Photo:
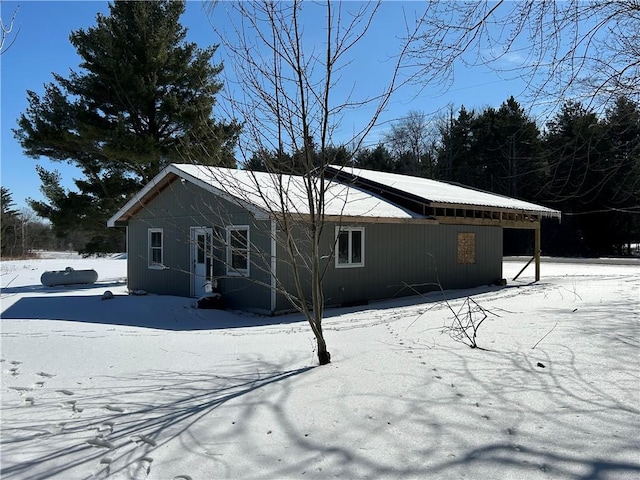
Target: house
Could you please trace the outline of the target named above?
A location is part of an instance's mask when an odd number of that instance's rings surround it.
[[[305,263],[305,249],[310,245],[304,225],[310,213],[303,177],[187,164],[170,164],[107,221],[110,227],[126,226],[128,257],[127,273],[129,289],[158,294],[199,297],[215,289],[230,307],[269,314],[291,310],[291,304],[284,292],[295,290],[292,262]],[[349,305],[428,291],[436,288],[455,289],[494,283],[502,278],[502,230],[507,227],[533,230],[538,254],[541,217],[560,217],[560,212],[538,205],[442,182],[403,175],[332,166],[326,169],[325,221],[320,240],[324,270],[323,289],[327,305]],[[289,233],[300,253],[292,258],[288,253],[285,231]],[[536,275],[539,279],[539,255],[536,255]]]

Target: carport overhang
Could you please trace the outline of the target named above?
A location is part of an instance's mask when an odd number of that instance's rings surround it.
[[[425,208],[425,214],[431,208],[431,215],[441,224],[471,225],[482,226],[496,226],[509,229],[519,229],[534,230],[534,256],[525,266],[521,272],[533,261],[535,262],[535,281],[539,281],[541,276],[541,218],[554,218],[561,219],[561,212],[547,209],[541,211],[487,208],[483,207],[432,203]]]

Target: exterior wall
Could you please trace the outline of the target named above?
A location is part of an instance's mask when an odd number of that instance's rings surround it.
[[[264,252],[270,252],[269,222],[256,220],[248,211],[230,202],[219,198],[188,182],[174,181],[147,205],[130,219],[128,225],[128,285],[131,290],[141,289],[150,293],[183,296],[191,296],[191,226],[213,227],[214,245],[213,274],[228,306],[234,308],[268,312],[270,308],[270,272],[264,269]],[[226,255],[225,242],[227,225],[250,225],[251,259],[250,276],[254,281],[243,278],[225,276],[226,270],[225,263]],[[167,269],[149,269],[148,228],[163,228],[163,263]]]
[[[245,209],[215,196],[188,182],[174,181],[128,221],[128,283],[131,290],[141,289],[151,293],[191,296],[191,247],[190,228],[195,226],[212,227],[214,234],[214,275],[228,307],[265,313],[271,312],[271,256],[270,222],[256,219]],[[343,225],[364,227],[364,267],[336,268],[331,249],[335,241],[335,224],[326,224],[323,236],[327,266],[324,282],[326,305],[354,304],[435,290],[437,280],[446,289],[468,288],[491,283],[502,277],[502,231],[501,227],[449,225],[364,223]],[[226,230],[227,225],[249,225],[251,246],[250,279],[225,276]],[[167,269],[149,269],[148,228],[163,228],[163,263]],[[462,232],[475,232],[475,263],[462,265],[457,263],[457,235]],[[291,268],[282,241],[277,241],[277,270],[278,282],[290,291],[295,291]],[[283,294],[277,294],[275,311],[290,311],[292,307]],[[308,274],[303,280],[310,291]]]
[[[376,224],[366,223],[358,225],[351,224],[343,226],[364,226],[364,267],[336,268],[333,257],[329,262],[324,281],[325,300],[327,305],[343,305],[363,303],[369,301],[410,295],[438,289],[438,280],[444,289],[468,288],[492,283],[502,277],[502,229],[498,227],[450,225],[400,224]],[[457,258],[458,232],[475,232],[475,264],[459,264]],[[335,225],[326,225],[323,242],[327,247],[327,255],[335,239]],[[293,289],[290,269],[278,263],[278,277]],[[278,309],[289,308],[285,299],[278,296]],[[414,289],[405,286],[410,284]]]
[[[295,294],[296,290],[295,285],[291,258],[285,247],[285,239],[281,232],[277,232],[276,251],[277,261],[276,266],[277,284],[278,290],[285,290]],[[305,287],[307,297],[310,301],[310,293],[311,289],[310,278],[310,274],[306,272],[303,266],[310,259],[307,257],[303,258],[298,256],[298,264],[300,265],[301,281]],[[294,227],[294,237],[296,240],[296,246],[300,252],[309,252],[311,247],[309,240],[301,240],[307,238],[307,235],[298,229],[298,232]],[[279,293],[276,296],[276,312],[285,312],[295,310],[290,301],[283,294]]]

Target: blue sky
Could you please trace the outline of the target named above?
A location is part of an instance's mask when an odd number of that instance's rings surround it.
[[[3,22],[7,22],[18,5],[19,9],[14,28],[18,33],[11,48],[0,57],[1,121],[1,185],[9,189],[17,208],[26,207],[26,198],[43,200],[35,167],[39,164],[50,170],[56,169],[61,173],[63,186],[74,190],[73,179],[80,176],[75,167],[59,162],[51,162],[45,158],[35,159],[25,156],[12,131],[20,114],[27,109],[27,89],[42,95],[45,85],[53,80],[52,72],[67,76],[70,69],[78,70],[79,58],[69,40],[69,34],[74,30],[87,28],[94,25],[97,12],[108,14],[108,3],[104,1],[15,2],[3,0],[1,4]],[[474,69],[456,69],[454,84],[444,93],[434,88],[421,89],[417,86],[407,87],[396,93],[381,119],[382,125],[374,131],[367,143],[374,144],[377,138],[393,120],[400,118],[411,110],[419,110],[429,114],[452,105],[456,112],[462,104],[468,109],[490,106],[497,107],[512,94],[518,99],[524,85],[517,81],[505,81],[489,70]],[[385,2],[380,13],[374,21],[373,29],[360,46],[361,55],[348,67],[357,81],[356,89],[367,89],[376,82],[375,70],[392,51],[393,41],[402,28],[403,8],[413,9],[420,3],[404,2]],[[207,16],[203,13],[201,1],[189,1],[181,23],[188,28],[187,40],[205,47],[219,42]],[[341,128],[351,131],[356,118],[346,117]],[[224,61],[225,52],[219,47],[215,61]],[[344,86],[351,89],[353,82]]]

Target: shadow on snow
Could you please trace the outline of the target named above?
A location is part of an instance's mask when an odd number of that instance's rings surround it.
[[[12,428],[4,428],[2,446],[4,460],[0,472],[2,479],[21,479],[42,480],[46,478],[77,478],[79,471],[93,467],[93,473],[81,478],[103,478],[131,468],[151,452],[197,427],[198,422],[229,402],[238,401],[244,397],[271,385],[289,382],[315,367],[305,367],[288,370],[261,362],[251,362],[234,374],[224,375],[196,372],[152,371],[131,378],[104,377],[105,382],[114,381],[118,386],[96,390],[75,388],[75,396],[88,415],[73,418],[59,424],[60,428],[52,429],[50,415],[48,424],[31,419]],[[40,442],[51,438],[55,437],[54,448],[44,451],[39,446]],[[241,414],[237,421],[240,431],[244,421]],[[55,401],[50,401],[44,408],[55,408]],[[10,457],[24,459],[19,462],[7,462]],[[233,430],[236,422],[228,422],[227,426]]]
[[[102,295],[68,295],[23,297],[3,311],[0,316],[4,320],[53,320],[137,327],[176,331],[210,330],[292,324],[306,321],[299,313],[269,316],[233,311],[195,309],[195,299],[165,295],[151,295],[141,296],[116,294],[112,300],[102,300]],[[358,311],[369,310],[382,310],[426,304],[432,305],[480,294],[495,292],[511,287],[494,287],[488,286],[465,290],[454,290],[442,292],[432,292],[419,296],[409,296],[352,307],[335,307],[326,309],[324,315],[329,323],[331,318]],[[55,293],[64,292],[64,288],[49,291]],[[121,285],[115,282],[113,286]]]
[[[140,297],[129,295],[116,295],[110,300],[102,300],[102,295],[69,295],[71,296],[26,297],[19,300],[4,311],[1,316],[3,320],[54,320],[137,327],[177,331],[209,330],[274,325],[301,321],[300,317],[268,317],[217,310],[200,310],[195,308],[195,300],[190,298],[158,295],[152,295]]]

